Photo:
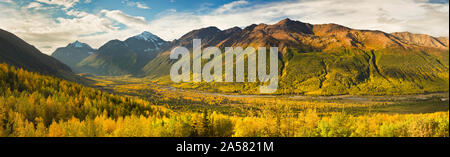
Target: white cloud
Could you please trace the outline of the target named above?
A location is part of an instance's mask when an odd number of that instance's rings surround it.
[[[215,10],[215,13],[222,13],[233,10],[234,9],[238,9],[236,8],[240,6],[247,5],[248,3],[248,1],[242,0],[237,0],[239,1],[235,1],[224,5]]]
[[[96,13],[89,13],[74,9],[70,9],[65,13],[71,17],[65,18],[60,17],[55,19],[51,14],[36,11],[26,8],[27,6],[20,8],[8,7],[0,4],[0,28],[6,30],[15,34],[29,43],[34,45],[44,53],[51,54],[56,48],[65,46],[70,43],[76,40],[90,44],[92,47],[97,48],[112,39],[118,39],[123,40],[133,35],[140,33],[144,30],[147,30],[145,18],[141,17],[134,17],[117,10],[110,11],[106,10],[103,10]],[[122,29],[119,25],[124,23],[131,26]]]
[[[61,0],[57,5],[65,8],[66,14],[70,16],[66,18],[53,18],[51,13],[45,13],[22,7],[12,7],[6,3],[0,3],[0,27],[17,35],[37,47],[45,53],[49,54],[56,49],[76,40],[88,43],[93,47],[97,48],[111,39],[118,39],[122,40],[146,30],[155,34],[166,40],[177,39],[189,31],[210,26],[216,26],[221,29],[227,29],[235,26],[244,27],[249,25],[262,23],[273,24],[286,17],[297,20],[314,24],[335,23],[358,29],[364,29],[381,30],[386,32],[409,31],[415,33],[429,34],[435,36],[449,36],[449,4],[431,4],[424,0],[381,0],[377,1],[369,0],[331,0],[312,0],[273,2],[255,5],[246,1],[236,1],[215,9],[204,9],[209,12],[186,12],[169,9],[158,15],[155,20],[148,21],[143,17],[129,15],[119,10],[102,10],[92,13],[80,11],[71,7],[79,1]],[[56,4],[57,0],[38,0]]]
[[[87,3],[85,4],[90,3],[93,1],[91,0],[85,0],[84,3]]]
[[[0,2],[8,3],[12,4],[15,3],[11,0],[0,0]]]
[[[113,11],[105,10],[101,10],[100,13],[103,13],[105,17],[107,17],[118,22],[128,26],[130,27],[143,26],[147,25],[147,23],[144,17],[136,16],[131,16],[126,14],[119,10],[111,10]]]
[[[33,2],[29,3],[26,7],[26,8],[31,9],[43,9],[41,4],[37,2]]]
[[[171,13],[176,12],[178,11],[175,9],[167,9],[166,11]]]
[[[136,3],[136,7],[143,9],[150,9],[145,3],[137,2]]]
[[[71,16],[80,17],[84,17],[90,15],[88,13],[72,9],[72,10],[67,11],[66,14]]]
[[[150,9],[150,7],[148,7],[145,3],[141,2],[136,2],[127,0],[123,0],[122,3],[124,3],[128,6],[135,7],[142,9]]]
[[[79,0],[36,0],[36,1],[48,4],[62,6],[66,9],[69,8],[73,7],[75,4],[79,2]]]
[[[216,26],[221,29],[225,29],[237,26],[243,27],[252,24],[266,23],[272,24],[284,18],[288,17],[294,20],[316,24],[331,23],[335,23],[358,29],[366,29],[381,30],[387,32],[409,31],[415,33],[429,34],[435,36],[448,36],[449,32],[449,4],[431,4],[424,0],[380,0],[376,1],[370,0],[303,0],[301,1],[273,2],[264,4],[254,5],[245,1],[236,1],[221,7],[206,14],[201,14],[184,12],[180,12],[168,14],[150,22],[150,30],[159,33],[163,39],[170,40],[178,38],[191,30],[211,26]]]

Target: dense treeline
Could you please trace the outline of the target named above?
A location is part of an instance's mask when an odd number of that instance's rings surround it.
[[[148,101],[132,97],[115,95],[56,78],[45,76],[15,68],[4,64],[0,64],[0,135],[24,137],[33,136],[48,136],[52,137],[71,136],[151,136],[155,137],[166,136],[217,136],[230,137],[251,136],[274,137],[295,136],[322,137],[371,136],[407,136],[430,137],[434,136],[449,137],[449,112],[440,112],[428,114],[404,114],[400,115],[378,114],[353,115],[347,114],[343,111],[320,113],[313,109],[299,111],[291,109],[292,105],[282,105],[276,104],[264,105],[253,113],[244,116],[232,115],[226,115],[210,110],[203,110],[199,112],[174,112],[161,106],[157,106]],[[226,102],[233,102],[229,100],[222,100]]]
[[[2,135],[8,135],[14,133],[16,125],[27,124],[26,122],[33,124],[41,124],[47,128],[51,123],[59,121],[66,121],[75,118],[81,120],[88,120],[96,117],[102,115],[115,119],[125,116],[134,115],[155,116],[160,117],[169,115],[168,111],[164,108],[153,105],[147,101],[122,96],[114,95],[91,88],[85,87],[79,84],[59,79],[54,77],[44,76],[13,67],[5,64],[0,64],[0,123],[3,127]]]
[[[205,108],[222,114],[242,116],[252,116],[257,111],[263,110],[262,107],[273,104],[284,105],[289,106],[292,111],[304,111],[308,109],[314,109],[320,114],[324,113],[345,111],[346,113],[354,115],[363,115],[369,113],[410,114],[423,113],[445,112],[449,110],[448,93],[436,93],[413,95],[391,96],[354,96],[350,95],[332,96],[306,96],[288,95],[274,96],[252,95],[240,95],[213,93],[204,92],[196,90],[184,89],[178,89],[168,86],[157,85],[151,80],[139,78],[121,76],[123,77],[88,77],[96,82],[95,86],[106,91],[111,91],[118,94],[135,96],[149,101],[157,105],[165,107],[178,112],[198,112]]]
[[[196,113],[160,118],[152,116],[139,116],[133,115],[115,119],[109,118],[104,115],[82,121],[76,118],[65,121],[53,122],[48,128],[38,120],[37,124],[25,120],[19,115],[15,116],[12,136],[26,137],[30,136],[71,137],[88,137],[97,136],[106,137],[117,136],[136,137],[140,136],[151,137],[202,137],[206,136],[221,137],[449,137],[449,129],[448,112],[443,112],[428,114],[413,114],[399,115],[375,114],[360,116],[354,116],[343,113],[334,113],[329,116],[320,116],[313,110],[298,113],[296,116],[283,116],[271,114],[249,117],[233,117],[221,115],[214,112],[210,115],[206,112],[201,114]]]

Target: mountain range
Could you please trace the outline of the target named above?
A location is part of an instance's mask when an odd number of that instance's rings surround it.
[[[215,27],[210,27],[192,31],[169,44],[170,46],[163,50],[160,55],[148,63],[142,70],[146,76],[161,81],[168,80],[170,67],[175,62],[169,59],[170,51],[177,46],[184,46],[192,49],[192,38],[202,39],[202,47],[214,46],[222,48],[239,46],[244,48],[249,46],[258,47],[279,47],[280,86],[277,92],[279,94],[333,95],[346,94],[368,94],[372,95],[393,94],[405,94],[444,91],[448,91],[449,79],[449,60],[448,37],[434,37],[427,35],[404,32],[391,34],[380,31],[368,30],[358,30],[335,24],[311,24],[285,19],[273,25],[261,24],[248,26],[243,29],[236,27],[225,30],[221,30]],[[177,85],[184,88],[211,89],[217,92],[232,92],[254,94],[258,93],[258,83],[217,83],[191,84]]]
[[[215,46],[223,49],[227,47],[279,47],[279,87],[277,94],[333,95],[348,94],[367,94],[372,95],[395,94],[407,94],[446,91],[449,89],[449,37],[435,37],[423,34],[415,34],[407,32],[388,33],[374,30],[358,30],[335,24],[312,24],[286,19],[273,25],[263,24],[254,24],[243,28],[235,27],[225,30],[221,30],[216,27],[209,27],[191,31],[180,38],[169,42],[165,41],[149,32],[145,32],[122,41],[113,39],[97,49],[93,49],[89,45],[76,41],[62,48],[58,48],[52,55],[56,60],[40,53],[37,49],[11,34],[4,31],[1,32],[0,45],[3,51],[0,60],[9,64],[48,74],[60,76],[71,75],[70,68],[77,73],[91,73],[97,75],[132,75],[146,77],[162,83],[172,84],[169,80],[170,67],[176,61],[169,58],[170,51],[177,46],[183,46],[192,50],[192,39],[201,39],[203,48],[210,46]],[[184,88],[192,88],[209,90],[221,92],[255,94],[259,93],[257,87],[262,83],[199,83],[195,84],[183,83],[175,85]],[[62,65],[58,60],[68,65]]]
[[[149,32],[143,32],[143,33],[129,38],[124,41],[116,40],[112,40],[103,45],[97,50],[92,49],[89,45],[77,41],[65,47],[57,49],[52,55],[54,57],[70,66],[75,71],[81,73],[90,73],[98,75],[117,75],[138,74],[141,68],[151,60],[156,57],[161,47],[166,46],[167,42]]]

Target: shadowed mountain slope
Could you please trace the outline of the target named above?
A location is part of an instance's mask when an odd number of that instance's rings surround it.
[[[81,78],[73,74],[70,68],[66,65],[57,60],[50,56],[44,54],[34,47],[13,34],[6,31],[0,29],[0,61],[16,67],[22,68],[26,70],[40,73],[46,75],[50,75],[73,81],[81,81]]]
[[[83,72],[92,73],[98,75],[119,75],[136,74],[140,73],[141,68],[154,58],[156,57],[161,48],[165,47],[167,44],[167,42],[156,36],[148,32],[143,32],[143,33],[133,37],[129,38],[124,41],[116,40],[112,40],[108,42],[99,48],[97,53],[94,53],[78,63],[75,67],[78,71]]]

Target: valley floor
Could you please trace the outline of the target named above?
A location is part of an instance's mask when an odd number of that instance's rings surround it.
[[[449,92],[408,95],[365,96],[342,95],[336,96],[314,96],[292,95],[246,95],[236,94],[216,93],[191,89],[183,89],[177,88],[167,85],[161,85],[156,83],[152,80],[125,76],[115,77],[107,77],[103,76],[93,77],[89,77],[97,82],[92,86],[110,92],[143,98],[158,104],[164,104],[166,107],[180,111],[199,112],[206,110],[210,110],[225,114],[234,115],[239,112],[242,116],[246,115],[254,109],[260,109],[266,105],[289,105],[292,110],[305,110],[309,108],[317,109],[323,113],[330,112],[344,112],[355,115],[359,115],[367,113],[409,114],[444,112],[449,111]]]

